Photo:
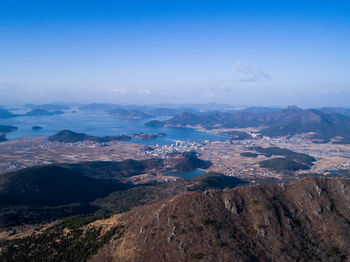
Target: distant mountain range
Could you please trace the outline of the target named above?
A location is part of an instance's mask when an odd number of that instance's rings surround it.
[[[193,109],[187,108],[175,108],[161,107],[153,106],[131,105],[120,105],[114,104],[96,103],[84,105],[79,108],[80,110],[97,111],[104,111],[108,113],[115,113],[121,116],[121,117],[135,114],[135,111],[139,113],[136,114],[142,115],[141,112],[147,115],[142,118],[146,118],[154,116],[173,116],[183,111],[183,110],[194,111]]]
[[[326,141],[337,136],[342,137],[345,143],[350,134],[350,118],[338,113],[326,113],[321,110],[311,109],[304,110],[297,107],[288,107],[288,108],[276,111],[255,114],[246,112],[217,112],[199,113],[195,114],[190,112],[184,112],[179,114],[168,120],[162,122],[158,121],[153,121],[145,124],[153,126],[175,126],[190,127],[200,126],[208,129],[219,128],[234,128],[257,127],[261,128],[261,134],[269,137],[290,136],[303,133],[314,132],[314,138],[321,139]]]
[[[231,111],[234,112],[245,112],[254,114],[258,114],[272,112],[278,111],[284,109],[280,107],[258,107],[252,106],[254,107],[249,107],[241,109],[236,109]]]
[[[200,126],[207,129],[220,128],[236,128],[255,127],[261,129],[261,135],[270,137],[289,136],[304,133],[314,133],[313,137],[321,142],[326,142],[333,138],[333,143],[350,143],[350,109],[337,107],[326,107],[318,109],[303,109],[293,106],[283,109],[276,107],[258,107],[236,108],[224,106],[218,107],[222,111],[215,111],[201,112],[195,111],[196,107],[186,109],[184,108],[170,108],[151,106],[144,106],[128,105],[120,106],[113,104],[91,104],[80,107],[83,110],[102,110],[113,116],[129,119],[142,120],[154,117],[167,115],[173,117],[165,121],[155,120],[148,121],[145,125],[152,127],[170,126],[191,127],[195,127]],[[8,110],[0,107],[0,118],[8,118],[20,116],[50,116],[65,113],[59,110],[49,111],[43,108],[51,109],[66,108],[65,106],[46,104],[48,105],[27,105],[35,109],[21,115],[14,114]],[[231,134],[231,139],[243,139],[248,136],[242,133],[241,135],[237,134]],[[217,103],[206,107],[211,108],[217,106]]]
[[[324,108],[320,108],[319,110],[325,113],[335,113],[340,114],[347,117],[350,117],[350,109],[346,108],[338,107],[322,107]]]

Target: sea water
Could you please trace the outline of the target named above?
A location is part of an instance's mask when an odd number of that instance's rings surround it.
[[[50,136],[64,129],[68,129],[80,133],[85,133],[89,135],[100,136],[107,136],[128,135],[138,133],[153,134],[166,132],[167,136],[159,137],[151,140],[133,139],[129,141],[146,145],[152,145],[159,144],[161,145],[174,143],[175,140],[198,142],[206,140],[213,141],[224,141],[228,137],[220,135],[204,132],[189,128],[157,127],[150,127],[143,125],[147,122],[153,119],[141,120],[126,119],[112,116],[102,111],[88,111],[78,110],[74,112],[69,111],[62,114],[50,116],[19,116],[14,118],[4,119],[0,119],[0,125],[10,125],[18,127],[18,130],[7,135],[7,139],[14,139],[29,136]],[[32,126],[41,126],[42,130],[32,130]],[[164,120],[171,117],[159,117],[154,119],[160,120]]]

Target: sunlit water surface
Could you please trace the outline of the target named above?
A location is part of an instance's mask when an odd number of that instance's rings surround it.
[[[104,136],[128,135],[142,132],[146,134],[165,132],[167,136],[161,137],[151,140],[132,139],[131,142],[140,143],[146,145],[161,144],[169,144],[174,142],[174,140],[189,140],[195,142],[200,142],[206,140],[212,141],[217,140],[222,141],[228,138],[224,136],[203,132],[188,128],[154,127],[148,127],[143,124],[152,119],[142,120],[133,120],[120,118],[111,116],[104,112],[98,111],[77,111],[74,113],[70,111],[63,114],[50,116],[21,116],[9,119],[0,119],[0,125],[10,125],[18,127],[18,130],[7,135],[7,139],[14,139],[26,136],[49,136],[58,132],[64,129],[68,129],[73,131],[90,135],[100,136]],[[32,126],[41,126],[42,130],[32,130]],[[160,117],[156,119],[163,120],[170,117]]]

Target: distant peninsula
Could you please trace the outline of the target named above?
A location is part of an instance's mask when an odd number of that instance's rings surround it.
[[[0,118],[10,118],[18,116],[14,114],[10,112],[10,111],[0,107]]]
[[[72,143],[86,141],[92,141],[101,143],[105,142],[118,141],[126,141],[131,140],[130,136],[123,135],[115,136],[107,136],[101,137],[88,135],[84,133],[77,133],[70,130],[63,130],[49,137],[48,140],[52,142],[56,141],[59,142],[68,143]]]
[[[164,122],[157,120],[152,120],[150,121],[145,123],[144,125],[150,127],[162,127],[164,126]]]
[[[4,125],[0,125],[0,133],[7,133],[12,132],[17,130],[18,128],[14,126]]]
[[[153,120],[144,124],[147,126],[154,127],[170,126],[168,127],[201,127],[209,130],[214,129],[245,128],[252,127],[260,129],[260,136],[274,137],[291,136],[306,133],[313,133],[313,138],[323,141],[338,139],[332,143],[343,144],[350,144],[350,120],[346,115],[349,111],[332,108],[322,109],[308,109],[304,110],[295,106],[290,106],[284,109],[278,110],[278,108],[263,111],[261,108],[257,111],[260,113],[252,113],[244,111],[222,112],[216,111],[201,113],[183,112],[167,120],[163,121]],[[250,135],[235,131],[225,134],[230,136],[232,140],[248,139]]]
[[[145,140],[150,140],[158,138],[156,137],[160,137],[167,136],[167,134],[163,133],[151,134],[137,133],[139,134],[135,134],[129,135],[133,138],[135,138]]]
[[[18,128],[14,126],[4,125],[0,125],[0,142],[4,142],[7,141],[6,134],[17,130]]]

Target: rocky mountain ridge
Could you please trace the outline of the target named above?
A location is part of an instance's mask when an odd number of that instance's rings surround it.
[[[211,261],[266,261],[347,261],[350,257],[350,182],[345,179],[307,178],[287,185],[277,184],[239,187],[220,191],[211,191],[187,193],[152,205],[139,207],[118,217],[115,223],[124,227],[126,231],[121,238],[104,246],[90,261],[154,261],[154,257],[159,261],[190,261],[194,260]]]

